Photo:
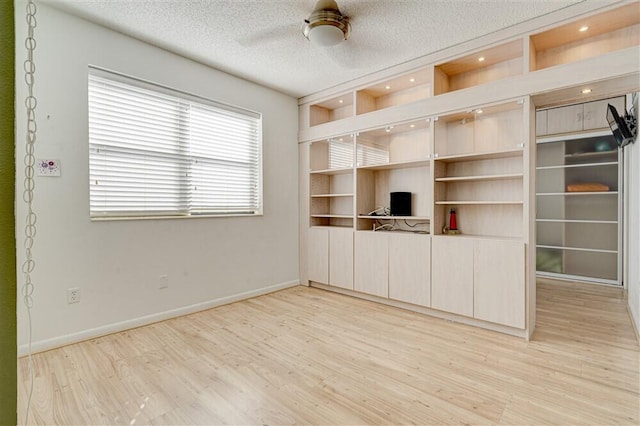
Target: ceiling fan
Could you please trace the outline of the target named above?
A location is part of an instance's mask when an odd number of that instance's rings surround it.
[[[357,41],[355,37],[348,43],[342,43],[352,35],[351,28],[352,16],[347,16],[341,12],[335,0],[318,0],[314,8],[300,26],[300,18],[289,19],[284,23],[266,29],[237,40],[241,45],[249,48],[269,43],[270,44],[281,42],[283,46],[292,47],[294,42],[299,49],[301,41],[309,41],[316,49],[309,49],[302,53],[313,55],[322,55],[342,68],[361,68],[369,65],[381,50],[372,48],[371,43],[367,38],[372,36],[373,27],[369,24],[359,29]],[[388,0],[370,0],[359,7],[357,3],[351,2],[351,11],[358,15],[359,21],[367,17],[377,20],[370,12],[380,9],[379,5]],[[309,13],[307,9],[303,9],[304,2],[296,1],[297,14]]]
[[[350,33],[350,18],[342,14],[335,0],[318,0],[312,12],[303,22],[301,35],[301,31],[299,16],[295,21],[273,25],[269,28],[239,39],[239,43],[244,46],[251,47],[255,45],[288,39],[299,38],[304,40],[303,36],[313,44],[324,47],[336,45],[347,39]],[[303,3],[296,2],[297,13],[301,14],[308,10],[303,9]]]
[[[341,13],[335,0],[318,0],[314,9],[310,16],[304,20],[303,33],[306,38],[311,42],[317,45],[326,47],[335,45],[348,38],[350,31],[350,27],[349,18]]]

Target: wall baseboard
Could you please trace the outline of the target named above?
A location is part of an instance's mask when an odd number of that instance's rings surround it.
[[[275,292],[284,289],[300,285],[299,279],[269,286],[259,289],[220,298],[175,309],[102,326],[53,338],[33,342],[31,346],[32,353],[36,353],[41,352],[103,336],[170,319],[206,310],[223,305]],[[18,356],[20,357],[28,355],[28,344],[23,344],[18,347]]]
[[[636,323],[636,319],[634,315],[631,307],[629,303],[629,301],[626,306],[630,321],[635,332],[636,337],[638,345],[640,346],[640,334],[639,325]]]

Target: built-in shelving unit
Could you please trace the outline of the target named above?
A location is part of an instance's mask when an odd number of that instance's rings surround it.
[[[621,111],[625,103],[615,96],[640,90],[640,20],[637,1],[623,0],[614,4],[581,3],[574,18],[562,11],[379,72],[299,100],[301,184],[301,275],[304,282],[431,314],[524,337],[530,337],[535,325],[535,298],[536,248],[538,255],[538,274],[555,277],[585,278],[616,284],[620,276],[620,210],[617,204],[622,196],[617,149],[575,149],[570,140],[584,138],[608,127],[602,110],[609,102]],[[411,192],[413,209],[408,216],[391,216],[389,209],[391,192]],[[588,178],[607,183],[607,191],[587,187],[567,188]],[[456,211],[458,233],[448,231],[451,210]],[[541,268],[540,253],[552,253]],[[578,265],[588,265],[577,273]]]
[[[491,47],[435,66],[434,87],[434,94],[438,95],[483,84],[513,76],[523,74],[523,42],[520,38],[510,42]]]
[[[357,165],[356,170],[358,219],[356,229],[361,230],[372,230],[381,219],[379,215],[372,218],[371,213],[385,207],[390,208],[390,192],[412,192],[412,215],[402,217],[402,221],[429,221],[431,216],[431,194],[429,190],[431,140],[430,121],[426,119],[414,121],[392,125],[359,133],[356,138]],[[396,222],[401,217],[395,217]]]
[[[379,81],[356,90],[344,93],[309,105],[308,120],[308,126],[312,127],[352,117],[413,103],[424,100],[430,97],[432,92],[431,85],[432,80],[431,73],[431,68],[420,68],[389,79]]]
[[[481,236],[521,237],[523,233],[523,208],[525,197],[523,186],[524,171],[523,164],[523,152],[527,137],[524,131],[524,104],[520,99],[505,103],[488,106],[438,117],[435,130],[434,179],[435,184],[434,235],[442,234],[448,225],[447,216],[453,208],[456,212],[460,232]]]
[[[620,261],[618,256],[621,242],[620,211],[621,205],[619,159],[620,154],[609,131],[596,131],[589,134],[570,135],[559,139],[554,137],[539,138],[537,146],[538,165],[536,169],[537,183],[537,271],[540,276],[562,277],[615,284],[620,283]]]
[[[348,93],[343,95],[337,96],[312,105],[310,106],[309,125],[314,126],[343,119],[355,115],[355,110],[354,97],[353,93]]]
[[[388,108],[402,105],[426,99],[431,95],[431,78],[429,69],[421,69],[380,82],[379,82],[356,91],[356,114],[363,114]]]
[[[615,51],[637,46],[640,42],[640,16],[637,2],[596,15],[583,18],[531,36],[531,51],[530,70],[533,71],[587,59]]]
[[[310,188],[309,192],[310,198],[310,226],[332,226],[353,227],[353,204],[354,196],[353,167],[354,147],[353,136],[349,135],[315,142],[310,146],[310,165],[309,178]]]

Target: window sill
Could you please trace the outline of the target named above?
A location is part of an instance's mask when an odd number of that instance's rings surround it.
[[[257,212],[259,213],[249,214],[232,213],[226,214],[210,214],[190,215],[178,216],[180,215],[152,216],[102,216],[90,217],[90,222],[120,221],[143,220],[155,220],[178,219],[193,219],[216,218],[243,217],[247,218],[264,216],[263,212]]]

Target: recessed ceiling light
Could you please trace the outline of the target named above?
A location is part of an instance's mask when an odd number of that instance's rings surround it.
[[[481,114],[483,113],[483,110],[482,109],[478,109],[477,108],[476,113]]]
[[[580,32],[584,32],[588,30],[590,28],[587,26],[582,26],[579,30]]]
[[[587,94],[592,92],[592,89],[591,89],[587,88],[589,89],[584,89],[580,92],[583,94]]]
[[[415,128],[415,124],[411,124],[410,127],[411,128]]]
[[[409,82],[410,81],[411,82],[415,82],[415,78],[410,78]]]
[[[483,62],[485,59],[485,57],[479,57],[478,60],[479,62]]]
[[[341,104],[344,102],[341,98],[338,102]]]
[[[391,89],[391,86],[387,85],[388,86],[385,86],[386,91],[387,90]]]

